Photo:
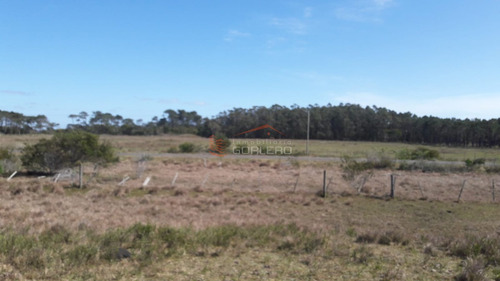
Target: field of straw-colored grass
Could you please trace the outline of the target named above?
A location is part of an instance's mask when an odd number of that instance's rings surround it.
[[[392,158],[396,157],[397,152],[405,149],[412,150],[419,147],[424,147],[437,150],[440,154],[440,159],[450,161],[463,161],[467,159],[472,159],[482,158],[492,161],[496,161],[500,160],[500,150],[496,148],[469,148],[438,146],[429,146],[413,144],[368,142],[346,141],[311,140],[309,147],[310,155],[322,157],[342,157],[346,155],[356,158],[363,158],[375,154],[382,153]],[[101,140],[109,141],[119,152],[126,153],[134,152],[155,153],[165,153],[185,142],[189,142],[196,145],[197,150],[206,151],[209,145],[209,139],[193,135],[169,135],[147,136],[125,136],[101,135]],[[25,143],[32,144],[42,138],[50,138],[50,135],[40,135],[0,135],[0,147],[8,147],[21,149]],[[306,140],[290,140],[291,146],[295,155],[304,155],[306,148]],[[248,142],[254,139],[246,139]],[[239,139],[240,142],[245,139]]]
[[[71,185],[69,181],[54,183],[49,177],[44,179],[16,177],[9,182],[0,178],[0,207],[2,214],[0,224],[21,227],[28,227],[33,231],[40,230],[55,224],[61,224],[73,229],[86,225],[99,230],[117,227],[127,227],[138,222],[147,222],[161,225],[203,227],[224,224],[268,224],[283,221],[291,221],[311,227],[323,226],[321,216],[311,216],[309,211],[321,209],[327,214],[330,208],[328,204],[339,196],[357,195],[356,182],[347,181],[342,177],[343,171],[337,164],[302,162],[291,160],[227,160],[214,157],[207,159],[157,159],[146,161],[143,171],[134,159],[124,159],[121,163],[101,168],[97,176],[87,183],[92,173],[93,166],[85,166],[84,182],[88,184],[81,190]],[[496,176],[476,173],[448,174],[381,170],[376,170],[366,181],[359,194],[369,198],[386,198],[390,189],[390,174],[396,174],[396,198],[410,202],[425,200],[429,201],[452,202],[456,201],[464,179],[467,180],[460,202],[488,203],[492,201],[491,180]],[[318,195],[322,189],[324,169],[327,171],[328,196],[325,200]],[[117,184],[125,177],[131,178],[123,186]],[[147,186],[141,187],[147,177],[151,178]]]
[[[99,168],[97,175],[92,177],[93,165],[84,165],[84,189],[78,189],[75,182],[65,181],[54,183],[51,178],[27,177],[21,174],[10,181],[0,177],[0,279],[11,280],[112,280],[412,280],[448,280],[471,273],[494,280],[500,276],[500,214],[499,196],[492,202],[491,180],[500,181],[500,176],[479,170],[464,173],[381,170],[360,172],[353,180],[347,180],[340,163],[287,159],[252,159],[222,158],[205,155],[198,158],[147,158],[141,166],[135,157],[124,157],[119,163]],[[104,137],[116,145],[121,143],[120,151],[142,151],[141,138],[129,138],[119,141],[113,137]],[[132,258],[121,261],[106,257],[106,251],[117,245],[132,251]],[[147,138],[145,145],[158,153],[163,137]],[[388,199],[391,173],[396,176],[396,199]],[[323,170],[327,173],[328,193],[326,198],[322,198]],[[170,238],[161,236],[176,231],[187,234]],[[173,140],[176,144],[193,139],[190,135]],[[456,202],[464,180],[466,181],[460,203]],[[130,178],[122,185],[117,185],[126,177]],[[148,186],[141,186],[149,176]],[[10,146],[20,140],[12,138]],[[357,191],[363,178],[365,184]]]

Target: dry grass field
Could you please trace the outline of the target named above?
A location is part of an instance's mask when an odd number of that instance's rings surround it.
[[[462,161],[469,159],[484,158],[493,161],[500,161],[500,150],[497,148],[468,148],[437,146],[428,146],[411,144],[395,143],[386,143],[343,141],[333,141],[311,140],[309,149],[312,156],[327,157],[342,157],[346,155],[357,158],[367,157],[371,154],[383,152],[389,156],[394,157],[398,151],[405,149],[414,149],[418,147],[423,147],[438,150],[440,154],[440,160],[451,161]],[[103,135],[100,139],[111,142],[119,152],[124,153],[130,152],[161,153],[167,153],[169,149],[178,147],[181,143],[190,142],[196,145],[199,150],[206,151],[209,144],[208,139],[192,135],[171,135],[149,136],[121,136]],[[34,143],[42,138],[50,138],[50,135],[0,135],[0,147],[10,147],[19,149],[23,147],[25,143]],[[291,140],[291,144],[294,154],[299,155],[305,155],[306,145],[306,140]]]
[[[196,158],[146,157],[144,167],[138,164],[138,158],[124,156],[119,163],[100,168],[97,176],[91,178],[93,165],[85,164],[84,190],[67,181],[55,183],[49,178],[17,176],[10,181],[0,177],[0,280],[500,280],[500,205],[492,200],[491,181],[500,182],[500,175],[478,170],[466,173],[407,171],[380,169],[361,173],[353,180],[347,180],[341,164],[314,160],[221,158],[206,154]],[[164,153],[169,147],[188,141],[202,146],[206,140],[191,136],[131,137],[104,136],[122,152]],[[38,136],[2,136],[2,145],[21,148],[23,143],[36,141]],[[324,145],[345,147],[352,155],[363,154],[351,147],[369,147],[369,143],[313,142],[315,149]],[[396,199],[388,199],[390,174],[396,174]],[[325,169],[327,173],[328,193],[326,198],[319,197]],[[448,160],[463,154],[480,153],[480,149],[451,152]],[[127,249],[132,257],[122,259],[117,253],[119,248]],[[460,203],[456,202],[463,180],[467,180]],[[127,176],[131,179],[119,187],[119,182]],[[358,193],[359,181],[364,179],[365,183]],[[147,186],[141,186],[148,176],[150,180]],[[387,144],[372,144],[378,149]]]

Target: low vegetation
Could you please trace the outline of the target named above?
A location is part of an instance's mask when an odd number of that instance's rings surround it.
[[[104,164],[118,161],[112,147],[109,143],[99,143],[99,137],[90,133],[79,131],[73,131],[69,132],[59,132],[53,135],[51,139],[42,139],[37,143],[33,145],[26,145],[23,150],[21,158],[24,167],[30,171],[37,172],[53,172],[65,167],[72,167],[79,162],[99,162]]]
[[[203,228],[159,226],[152,224],[137,223],[128,227],[109,229],[103,232],[97,232],[85,225],[71,231],[58,223],[36,235],[25,230],[3,229],[0,233],[0,264],[9,265],[2,268],[3,280],[32,279],[56,280],[61,278],[74,280],[89,279],[105,279],[112,275],[119,280],[127,280],[133,277],[164,278],[166,274],[178,280],[190,280],[195,277],[216,280],[223,276],[234,278],[238,276],[246,280],[259,280],[265,276],[276,279],[297,278],[304,280],[324,280],[331,278],[354,280],[463,280],[500,280],[500,242],[498,238],[480,234],[453,237],[449,232],[432,231],[424,236],[418,236],[407,230],[384,230],[360,225],[342,232],[332,227],[314,230],[296,224],[252,225],[242,226],[227,224]],[[370,205],[375,202],[364,201]],[[292,264],[296,269],[290,270]]]
[[[19,165],[17,156],[15,154],[12,149],[9,149],[0,147],[0,175],[4,174],[5,173],[11,173],[16,170]]]
[[[419,147],[417,148],[412,150],[406,149],[399,151],[396,155],[397,158],[403,160],[433,160],[438,159],[440,155],[438,150],[434,149],[431,149],[423,147]]]
[[[179,151],[183,153],[190,153],[195,151],[195,144],[189,142],[185,142],[179,145]]]
[[[329,161],[305,161],[300,158],[251,159],[210,157],[202,158],[176,156],[161,158],[152,153],[126,157],[119,163],[94,170],[92,164],[85,167],[86,189],[75,189],[69,181],[54,183],[48,178],[15,177],[10,182],[0,177],[0,209],[3,227],[0,231],[0,280],[199,280],[333,280],[500,280],[500,240],[497,234],[499,226],[497,200],[493,199],[495,174],[491,162],[477,157],[468,157],[475,160],[457,162],[457,169],[424,158],[434,154],[433,148],[408,146],[409,161],[397,161],[395,155],[400,149],[382,149],[365,151],[361,160],[354,154],[345,153],[341,164]],[[79,161],[103,161],[116,159],[113,154],[100,153],[101,142],[88,133],[74,132],[64,136],[58,134],[49,140],[33,141],[23,152],[22,159],[27,151],[52,152],[44,156],[61,154],[60,158],[70,165]],[[113,144],[123,151],[140,142],[142,147],[166,149],[172,147],[189,152],[207,144],[207,139],[189,136],[168,139],[159,137],[122,139]],[[389,173],[396,174],[396,199],[388,199]],[[328,195],[325,199],[315,195],[323,184],[323,171],[327,171]],[[13,149],[0,149],[0,159],[16,159],[19,152]],[[455,203],[460,187],[465,186],[460,204]],[[87,148],[96,146],[98,153],[86,155]],[[69,150],[80,156],[78,161],[67,156]],[[117,185],[127,174],[131,178],[122,185]],[[146,176],[150,178],[149,185],[143,185]]]

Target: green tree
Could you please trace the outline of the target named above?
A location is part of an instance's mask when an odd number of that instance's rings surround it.
[[[53,172],[62,168],[75,165],[79,162],[92,162],[109,163],[119,161],[115,155],[113,149],[109,143],[99,143],[99,137],[91,133],[80,131],[71,131],[69,132],[57,132],[50,140],[44,139],[33,145],[27,145],[23,150],[21,158],[23,166],[30,171],[41,172]]]

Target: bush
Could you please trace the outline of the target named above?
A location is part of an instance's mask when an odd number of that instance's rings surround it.
[[[23,150],[21,158],[24,167],[33,172],[53,172],[65,167],[73,166],[80,162],[99,162],[104,164],[119,161],[115,155],[113,149],[109,143],[99,143],[99,137],[93,134],[81,131],[73,131],[71,132],[62,132],[56,133],[50,140],[44,139],[33,145],[27,145]]]
[[[412,150],[404,149],[396,153],[396,157],[399,159],[404,160],[431,160],[439,158],[439,151],[422,147]]]
[[[343,170],[343,175],[342,175],[345,180],[350,180],[350,181],[354,180],[357,175],[362,172],[370,169],[373,167],[367,162],[359,162],[352,158],[348,156],[343,156],[342,158],[342,162],[341,166]]]
[[[378,235],[377,233],[371,232],[369,233],[365,233],[358,235],[358,236],[355,241],[355,242],[360,243],[375,243],[373,242],[377,241]]]
[[[0,148],[0,160],[9,159],[11,159],[13,156],[12,152],[5,148]]]
[[[386,155],[382,153],[378,153],[378,154],[367,158],[367,164],[368,166],[373,168],[374,169],[392,169],[394,166],[394,162],[391,158]]]
[[[414,171],[419,170],[425,173],[427,172],[446,173],[462,173],[468,171],[468,169],[462,165],[456,164],[452,165],[435,163],[435,162],[417,161],[413,163],[407,163],[403,162],[398,165],[398,170],[405,171]]]
[[[195,146],[194,144],[189,142],[186,142],[181,144],[180,143],[179,148],[180,152],[185,153],[189,153],[194,152],[195,148]]]
[[[167,151],[167,153],[178,153],[179,151],[180,150],[176,147],[169,147]]]
[[[455,276],[454,280],[457,281],[484,281],[488,280],[485,275],[485,267],[482,260],[478,259],[468,258],[467,260],[463,262],[463,271],[459,275]]]
[[[457,241],[450,246],[450,255],[459,257],[465,259],[470,257],[474,257],[474,258],[482,256],[486,262],[486,265],[496,265],[500,264],[500,240],[496,238],[483,237],[469,236],[464,239]]]
[[[368,157],[367,161],[358,161],[348,156],[342,156],[342,162],[341,166],[343,170],[343,179],[350,181],[355,180],[356,177],[363,172],[375,169],[392,169],[394,166],[393,160],[383,154],[379,154],[379,155]]]
[[[11,173],[16,170],[17,170],[19,163],[18,164],[18,159],[14,153],[12,149],[2,148],[0,148],[0,176],[4,173]]]
[[[467,159],[464,161],[467,168],[470,170],[477,167],[484,165],[486,161],[484,158],[476,158],[478,159],[470,160],[472,159]]]
[[[367,264],[370,259],[374,256],[373,250],[364,245],[362,245],[362,246],[353,250],[351,256],[354,262],[361,264]]]

